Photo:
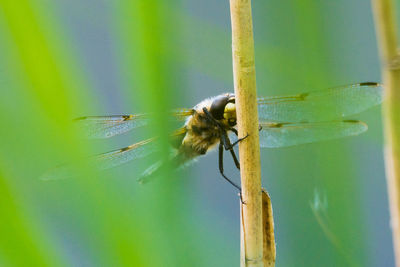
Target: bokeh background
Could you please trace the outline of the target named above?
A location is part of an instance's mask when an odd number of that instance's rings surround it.
[[[43,182],[37,178],[47,170],[61,163],[78,161],[82,157],[122,147],[150,136],[166,133],[171,125],[164,115],[170,108],[191,107],[206,97],[233,90],[229,1],[57,0],[0,0],[0,7],[0,205],[0,266],[239,266],[239,201],[236,190],[220,177],[215,152],[177,173],[168,171],[152,183],[142,186],[135,179],[150,161],[140,160],[99,174],[83,165],[77,169],[82,178]],[[352,118],[364,120],[369,124],[369,131],[361,136],[283,149],[265,149],[261,151],[263,184],[268,190],[273,201],[277,248],[277,266],[394,266],[383,164],[380,108],[376,107]],[[258,95],[262,96],[292,94],[365,81],[380,81],[379,65],[372,14],[369,1],[358,0],[316,1],[279,1],[253,1]],[[72,118],[88,115],[127,114],[153,111],[157,119],[153,126],[108,140],[85,141],[71,127]],[[311,208],[316,192],[327,201],[327,209],[315,216]],[[229,176],[238,181],[240,176],[227,156],[226,169]],[[318,222],[317,217],[323,218],[323,226]]]

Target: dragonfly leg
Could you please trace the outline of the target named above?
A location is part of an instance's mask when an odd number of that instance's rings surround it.
[[[234,150],[232,149],[229,150],[230,152],[234,162],[237,169],[240,170],[240,164],[238,160]]]
[[[243,140],[247,138],[249,135],[248,133],[247,135],[241,138],[237,138],[239,139],[237,140],[230,145],[233,147]],[[235,133],[236,136],[238,136],[238,132],[235,128],[231,128],[230,130]],[[262,127],[260,124],[259,126],[259,131],[263,130],[262,129]]]
[[[239,194],[240,198],[242,204],[245,204],[242,198],[241,187],[239,186],[228,178],[224,173],[223,160],[223,158],[224,148],[222,143],[220,143],[219,148],[219,169],[220,173],[226,181],[227,181],[232,185],[239,190]]]
[[[219,146],[219,169],[220,173],[223,177],[225,179],[232,185],[240,191],[241,191],[241,187],[236,184],[229,179],[224,173],[223,160],[223,155],[224,151],[223,146],[221,143]]]
[[[249,136],[248,133],[245,137],[241,138],[240,138],[231,145],[234,146],[241,141],[248,137]],[[238,135],[238,131],[234,128],[230,128],[229,130],[233,132],[237,137]],[[259,130],[260,132],[263,128],[260,124],[259,126]]]
[[[247,135],[241,138],[239,138],[234,142],[231,144],[231,147],[233,147],[243,140],[247,138],[249,135],[248,133]],[[233,128],[229,130],[233,131],[236,135],[237,137],[238,135],[238,133],[236,129]],[[262,129],[262,127],[260,124],[259,126],[259,131],[263,130]]]
[[[247,135],[241,138],[237,138],[239,139],[237,140],[230,145],[232,147],[233,147],[243,140],[247,138],[249,135],[248,133]],[[238,136],[238,131],[236,129],[232,128],[230,130],[235,133],[236,136]],[[259,126],[259,131],[263,130],[262,129],[262,127],[260,124]],[[229,150],[229,147],[228,148]]]
[[[234,150],[233,149],[234,145],[236,145],[240,140],[237,141],[233,144],[231,144],[230,140],[226,133],[227,132],[221,132],[220,146],[221,146],[226,149],[224,150],[229,150],[231,154],[236,167],[238,168],[236,169],[240,169],[240,165],[239,160],[238,160]]]
[[[239,139],[237,140],[233,143],[232,142],[231,147],[233,147],[243,140],[247,138],[249,135],[248,133],[247,135],[241,138],[237,138]]]
[[[234,128],[230,128],[230,132],[231,130],[237,137],[238,135],[238,131]]]
[[[231,143],[229,138],[226,132],[227,131],[225,131],[221,129],[221,141],[223,144],[225,148],[225,150],[230,150],[236,145],[240,142],[245,139],[249,136],[248,134],[245,136],[241,138],[237,138],[239,139],[232,143]]]

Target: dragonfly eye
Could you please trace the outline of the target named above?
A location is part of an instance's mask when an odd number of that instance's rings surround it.
[[[223,114],[224,116],[225,107],[228,103],[230,98],[224,95],[223,96],[219,96],[214,99],[209,110],[211,114],[216,120],[220,120],[224,118]]]

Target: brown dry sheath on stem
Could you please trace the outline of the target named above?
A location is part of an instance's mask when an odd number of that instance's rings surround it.
[[[236,103],[237,121],[239,137],[249,136],[239,144],[240,167],[242,190],[242,197],[245,204],[241,206],[241,266],[266,266],[263,261],[263,235],[262,202],[259,137],[256,85],[253,32],[251,8],[251,0],[230,0],[231,21],[232,29],[232,37],[233,71]]]
[[[263,239],[263,267],[274,267],[276,259],[276,248],[274,234],[274,226],[272,206],[270,197],[268,193],[263,189],[262,194],[262,217]],[[244,257],[241,257],[241,266],[246,266],[245,256],[244,258],[245,253],[244,249],[245,247],[244,242],[243,219],[243,210],[241,205],[240,215],[241,225],[241,242],[240,246],[241,250],[241,255]]]
[[[382,78],[385,89],[385,99],[382,107],[382,111],[384,126],[385,148],[385,159],[387,183],[391,218],[391,223],[396,264],[396,266],[400,266],[400,170],[400,58],[398,52],[398,42],[396,34],[395,4],[392,0],[372,0],[372,5],[374,14],[378,45],[380,52],[382,68]]]

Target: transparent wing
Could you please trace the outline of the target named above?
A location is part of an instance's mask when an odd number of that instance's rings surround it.
[[[116,167],[123,164],[133,160],[143,158],[157,151],[158,147],[159,147],[157,143],[156,138],[152,138],[131,145],[123,148],[104,153],[91,157],[84,159],[85,162],[91,167],[98,170],[103,170],[111,168]],[[55,180],[68,178],[74,176],[74,170],[78,167],[70,164],[63,164],[50,170],[40,177],[40,179],[45,180]],[[181,140],[186,133],[187,129],[183,127],[174,131],[170,136],[170,141],[173,143]]]
[[[263,127],[260,132],[260,147],[274,148],[291,146],[328,140],[357,135],[365,132],[368,128],[366,124],[360,121],[347,120],[343,121],[322,122],[308,123],[268,123],[264,122],[259,124]]]
[[[258,111],[260,120],[278,122],[282,121],[289,122],[310,122],[327,121],[336,119],[350,115],[359,113],[382,102],[383,91],[382,86],[376,83],[361,83],[346,86],[333,88],[325,90],[289,96],[281,96],[261,98],[258,99]]]
[[[146,125],[148,122],[148,116],[144,114],[139,114],[137,115],[125,115],[103,116],[92,116],[77,118],[75,121],[76,126],[80,128],[83,132],[86,138],[95,139],[107,138],[124,133],[136,128]]]
[[[75,121],[76,126],[82,130],[86,138],[95,139],[109,138],[117,135],[125,133],[133,129],[147,125],[149,121],[149,114],[138,114],[136,115],[125,115],[103,116],[92,116],[77,118]],[[178,120],[182,120],[189,116],[194,112],[190,109],[178,109],[173,111],[168,114],[174,117]]]
[[[142,141],[126,147],[109,152],[98,155],[93,158],[94,163],[99,170],[103,170],[115,167],[136,159],[142,158],[151,154],[155,151],[156,147],[153,139],[147,139],[149,140]]]
[[[156,145],[153,138],[148,140],[142,141],[123,148],[112,151],[94,156],[87,159],[86,160],[89,166],[94,168],[98,170],[103,170],[118,166],[133,160],[142,158],[154,153],[156,149]],[[45,180],[55,180],[68,178],[74,176],[74,169],[76,169],[76,166],[68,164],[64,164],[50,170],[40,177],[40,179]]]
[[[98,155],[92,158],[92,162],[96,165],[97,169],[103,170],[115,167],[123,164],[132,160],[145,157],[155,152],[158,146],[155,138],[151,138],[131,145],[124,148],[119,149],[109,152]],[[186,133],[186,128],[180,128],[173,132],[170,136],[171,139],[182,135]]]

